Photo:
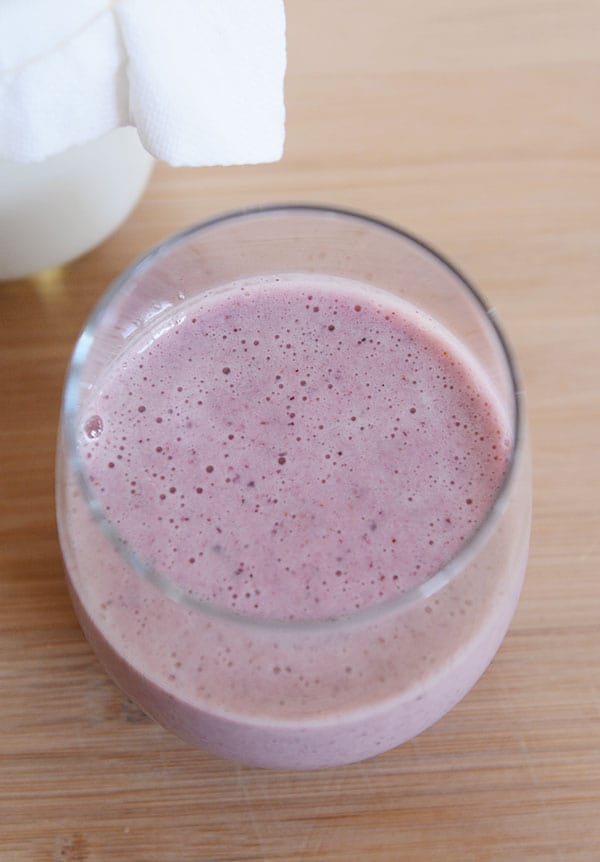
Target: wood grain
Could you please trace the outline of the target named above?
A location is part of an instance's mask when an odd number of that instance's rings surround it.
[[[288,0],[287,150],[278,165],[224,169],[157,169],[143,201],[125,225],[101,247],[67,267],[55,283],[15,282],[0,285],[0,506],[0,859],[4,862],[212,862],[392,860],[593,862],[600,859],[600,20],[598,0],[431,0],[402,4],[389,0]],[[526,383],[534,456],[535,510],[531,560],[520,607],[500,654],[475,690],[451,714],[410,744],[361,765],[303,774],[254,770],[224,762],[188,747],[154,724],[122,697],[97,664],[77,625],[64,585],[54,522],[53,457],[62,375],[77,332],[108,282],[143,249],[187,223],[229,208],[280,200],[318,201],[362,209],[402,224],[444,250],[478,283],[500,313],[520,361]]]

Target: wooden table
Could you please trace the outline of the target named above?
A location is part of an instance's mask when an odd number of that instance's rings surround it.
[[[600,6],[597,0],[368,0],[288,0],[289,55],[287,149],[278,165],[207,170],[157,167],[148,192],[127,223],[102,246],[66,268],[60,279],[0,284],[1,497],[0,544],[0,852],[1,862],[186,862],[280,860],[442,860],[446,862],[503,862],[507,860],[600,860]],[[517,352],[526,382],[535,462],[535,516],[530,566],[517,616],[500,653],[475,690],[448,716],[410,744],[365,763],[322,772],[278,773],[237,766],[192,749],[157,726],[122,696],[100,668],[79,630],[65,589],[54,521],[53,453],[63,372],[77,332],[102,291],[117,273],[148,246],[191,221],[250,203],[284,200],[327,202],[366,210],[407,227],[447,252],[480,286],[500,313]]]

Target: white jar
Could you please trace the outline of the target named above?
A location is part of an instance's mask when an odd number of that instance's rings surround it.
[[[134,127],[118,128],[101,138],[35,163],[23,163],[0,160],[0,279],[14,279],[68,262],[99,244],[125,220],[139,199],[149,179],[154,161],[143,147]]]

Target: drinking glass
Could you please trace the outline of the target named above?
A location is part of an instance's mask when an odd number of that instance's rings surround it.
[[[269,207],[233,213],[194,226],[157,246],[118,278],[94,309],[75,347],[65,385],[57,458],[57,517],[69,588],[80,623],[100,662],[124,692],[166,728],[216,754],[265,767],[308,769],[352,762],[383,752],[415,736],[440,718],[468,692],[492,660],[513,617],[526,565],[530,532],[531,482],[523,403],[515,365],[494,313],[456,268],[420,240],[388,224],[353,212],[301,205]],[[123,539],[91,484],[82,457],[81,437],[101,433],[102,417],[89,415],[89,406],[108,370],[139,338],[185,311],[186,304],[205,291],[222,289],[235,280],[298,273],[353,279],[411,303],[446,328],[483,372],[511,427],[511,451],[505,476],[485,517],[454,555],[426,581],[404,593],[338,617],[310,621],[256,617],[208,603],[145,558],[145,548],[133,547]]]

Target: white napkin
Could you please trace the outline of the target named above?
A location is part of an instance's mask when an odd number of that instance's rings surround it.
[[[60,0],[4,0],[0,4],[0,158],[21,161],[38,161],[75,145],[88,142],[120,126],[135,125],[145,148],[155,157],[174,165],[225,165],[277,161],[283,153],[285,109],[282,89],[286,63],[284,0]]]

